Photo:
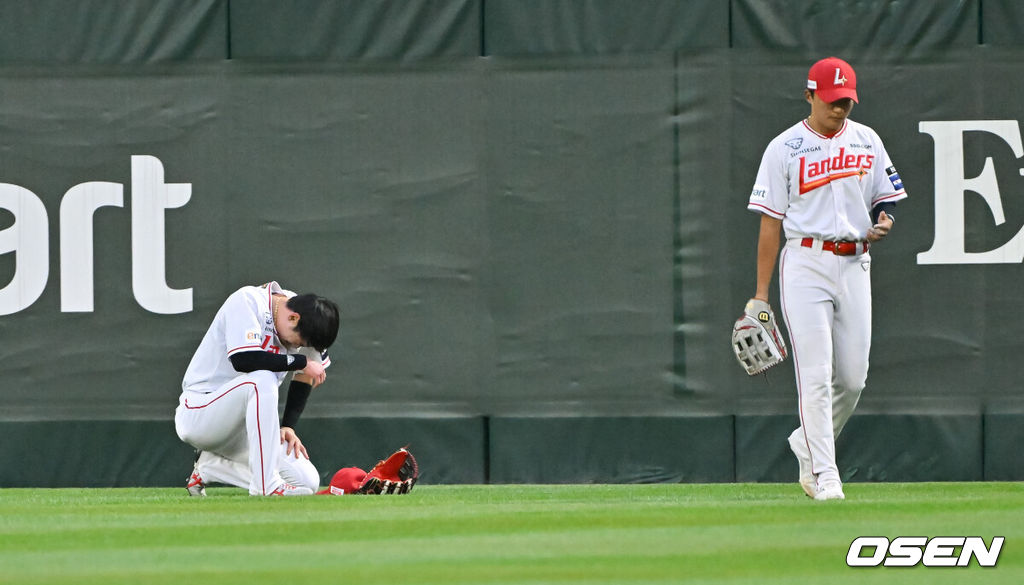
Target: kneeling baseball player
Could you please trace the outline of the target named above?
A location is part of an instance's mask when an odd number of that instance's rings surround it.
[[[228,297],[216,315],[187,368],[175,417],[177,435],[200,452],[186,487],[191,496],[204,496],[207,481],[247,488],[251,495],[310,495],[319,488],[320,476],[294,429],[312,390],[324,382],[330,361],[327,351],[338,335],[339,313],[336,303],[314,294],[297,295],[272,282],[259,286],[244,286]],[[278,420],[279,387],[290,378],[284,416]]]

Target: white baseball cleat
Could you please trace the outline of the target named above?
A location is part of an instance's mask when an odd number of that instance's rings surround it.
[[[305,487],[299,487],[284,482],[283,484],[268,495],[275,496],[290,496],[311,495],[314,493],[312,489]]]
[[[195,497],[205,497],[206,493],[205,489],[206,485],[199,473],[197,469],[194,469],[187,481],[186,488],[190,496]]]
[[[838,481],[832,480],[825,482],[817,488],[817,492],[813,499],[821,501],[828,500],[841,500],[846,499],[842,489],[842,484]]]
[[[799,483],[806,495],[812,498],[816,497],[817,492],[816,477],[811,470],[811,460],[805,444],[798,440],[794,440],[794,436],[791,434],[788,440],[790,448],[798,460],[799,468]]]

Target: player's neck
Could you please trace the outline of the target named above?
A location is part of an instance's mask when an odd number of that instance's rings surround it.
[[[827,138],[830,138],[839,132],[846,125],[846,119],[842,120],[838,126],[834,128],[826,126],[816,121],[812,115],[807,117],[805,120],[808,126],[815,132]]]
[[[275,331],[280,331],[280,327],[278,321],[278,315],[280,306],[283,301],[284,303],[284,297],[280,295],[274,294],[272,298],[273,298],[273,303],[272,318],[273,324]]]

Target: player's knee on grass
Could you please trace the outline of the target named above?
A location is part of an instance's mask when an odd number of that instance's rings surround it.
[[[315,491],[319,490],[320,480],[319,472],[313,464],[301,454],[297,460],[293,454],[285,455],[283,447],[279,458],[280,476],[288,483],[297,487],[305,487]]]

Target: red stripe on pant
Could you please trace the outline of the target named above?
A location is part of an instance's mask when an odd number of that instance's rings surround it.
[[[190,406],[186,397],[185,404],[186,408],[190,410],[203,409],[235,390],[243,386],[251,385],[255,394],[256,400],[256,404],[257,414],[259,411],[259,393],[257,385],[252,382],[243,382],[225,391],[206,403],[200,406]],[[257,430],[259,442],[260,453],[261,491],[262,495],[267,495],[265,483],[264,462],[264,455],[262,447],[262,435],[260,426],[257,423]]]

